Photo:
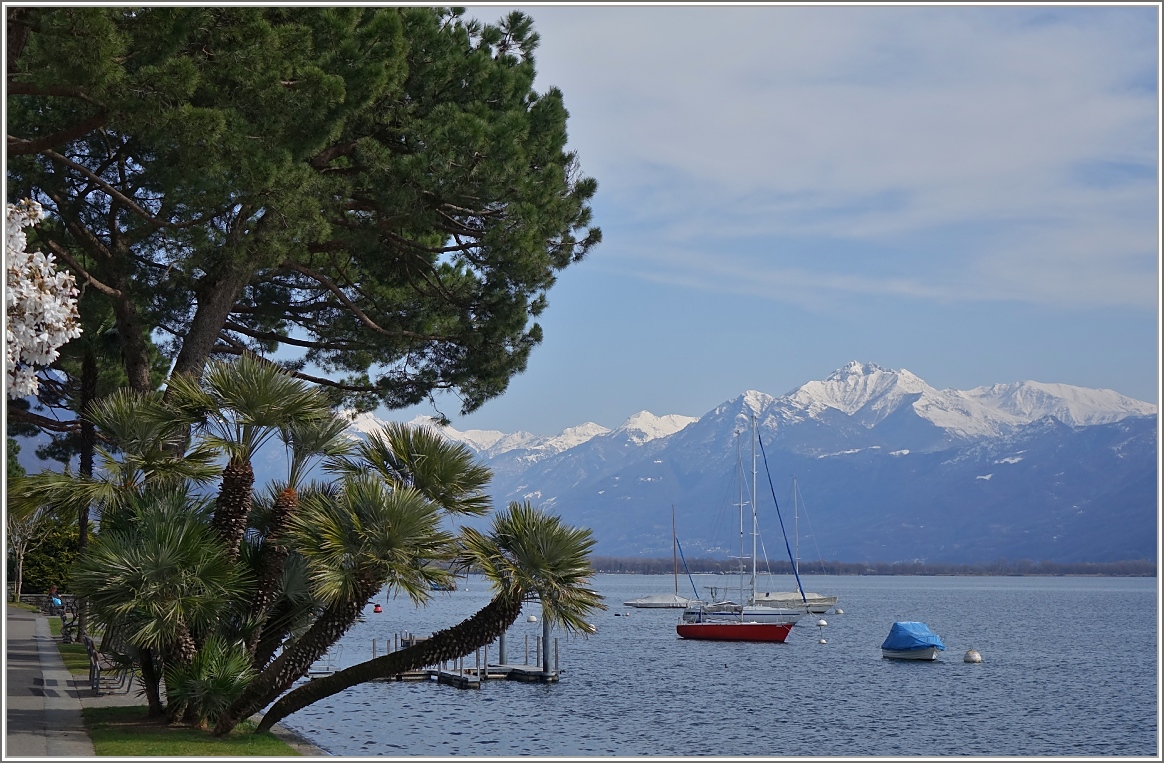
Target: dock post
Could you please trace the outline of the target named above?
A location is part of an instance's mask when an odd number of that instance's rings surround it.
[[[559,659],[558,644],[558,640],[556,637],[554,640],[554,669],[555,673],[559,672]]]
[[[535,635],[535,644],[534,657],[535,661],[534,663],[535,667],[541,667],[542,647],[542,640],[540,635]]]
[[[549,651],[550,647],[550,623],[543,609],[543,618],[542,623],[543,627],[542,644],[542,659],[541,664],[543,673],[550,673]]]
[[[528,634],[525,634],[524,642],[525,644],[525,656],[524,663],[527,667],[529,664],[529,653]]]
[[[374,637],[372,640],[372,659],[377,659],[377,647],[376,640]]]
[[[507,664],[506,641],[506,633],[504,630],[499,637],[498,644],[499,642],[499,650],[498,663],[502,665]]]

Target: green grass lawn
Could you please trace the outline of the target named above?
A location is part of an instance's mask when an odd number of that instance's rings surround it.
[[[87,676],[89,671],[89,660],[86,648],[83,643],[73,643],[65,644],[57,639],[56,644],[66,667],[72,675]],[[59,637],[61,630],[60,617],[50,616],[48,620],[50,632],[54,637]]]
[[[172,726],[162,721],[148,719],[146,706],[127,707],[83,708],[84,719],[97,756],[138,757],[151,757],[270,756],[281,757],[300,756],[299,752],[270,733],[253,734],[254,722],[246,721],[225,738],[214,737],[210,732],[186,726]]]

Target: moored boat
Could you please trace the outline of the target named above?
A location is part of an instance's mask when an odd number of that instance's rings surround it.
[[[704,622],[680,623],[676,628],[680,638],[700,640],[783,643],[792,629],[794,623],[765,623],[722,620],[718,619]]]
[[[673,576],[675,589],[673,594],[653,594],[626,601],[623,605],[638,608],[686,608],[694,601],[678,595],[678,579],[677,575],[678,563],[676,554],[678,545],[675,521],[674,506],[672,506],[673,540]]]
[[[756,508],[756,417],[752,415],[752,494],[751,498],[752,532],[750,595],[746,604],[741,605],[731,601],[718,601],[710,603],[699,600],[692,602],[685,609],[676,630],[680,638],[700,640],[768,642],[783,643],[794,625],[807,611],[802,608],[775,606],[757,602],[756,589],[756,562],[758,530]],[[742,458],[737,434],[737,466],[740,470],[741,589],[743,576],[743,485]]]
[[[640,608],[686,608],[692,601],[676,594],[654,594],[623,602],[625,606]]]
[[[803,597],[797,592],[757,592],[754,603],[761,606],[791,608],[816,614],[823,614],[836,605],[839,599],[837,596],[826,596],[810,592],[803,593]]]
[[[905,660],[917,660],[932,661],[936,660],[939,652],[945,650],[945,646],[939,637],[931,631],[925,623],[912,621],[900,621],[894,623],[889,634],[881,646],[883,658]]]
[[[797,589],[797,591],[761,592],[754,595],[754,603],[758,605],[796,608],[803,612],[817,614],[823,614],[836,605],[840,597],[835,596],[826,596]],[[795,477],[793,477],[792,496],[793,496],[795,553],[792,560],[793,573],[799,583],[799,513],[799,488]]]

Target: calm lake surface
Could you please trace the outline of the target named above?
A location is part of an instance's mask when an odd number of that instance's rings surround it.
[[[284,723],[336,756],[996,756],[1158,756],[1158,595],[1156,578],[931,577],[805,577],[805,590],[840,596],[841,615],[827,614],[824,631],[815,626],[818,616],[807,616],[784,644],[698,642],[678,639],[674,629],[679,610],[628,609],[622,602],[645,594],[674,592],[671,576],[598,575],[594,582],[610,608],[592,618],[599,632],[585,639],[556,632],[561,681],[550,685],[495,681],[473,691],[430,683],[368,683],[290,715]],[[397,632],[425,635],[456,623],[485,605],[491,595],[483,579],[472,576],[458,591],[436,595],[426,609],[379,597],[384,613],[371,613],[345,636],[337,663],[342,668],[370,658],[374,638],[381,654]],[[947,648],[937,663],[913,663],[882,659],[879,647],[895,620],[920,620],[941,636]],[[508,662],[523,663],[527,634],[531,660],[542,625],[525,622],[541,608],[531,604],[508,633]],[[793,590],[792,577],[761,577],[760,590]],[[732,577],[696,575],[696,586],[732,584]],[[983,654],[981,665],[962,662],[969,647]],[[680,578],[680,595],[691,595],[691,583]]]

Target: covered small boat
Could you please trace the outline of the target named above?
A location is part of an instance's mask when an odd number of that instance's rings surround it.
[[[940,638],[930,630],[925,623],[912,621],[900,621],[894,623],[889,634],[881,646],[883,657],[893,659],[936,661],[939,651],[944,651],[945,647]]]

